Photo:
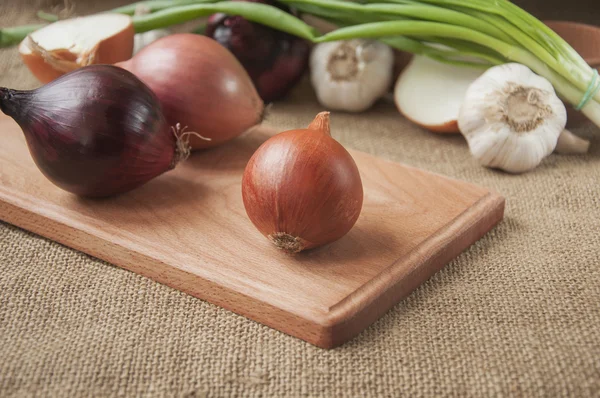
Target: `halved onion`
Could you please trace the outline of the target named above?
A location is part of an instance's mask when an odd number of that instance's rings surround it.
[[[409,120],[431,131],[439,133],[459,133],[457,121],[460,107],[469,86],[484,72],[480,69],[457,66],[442,63],[423,56],[414,56],[397,81],[394,92],[395,103],[400,112]]]
[[[127,15],[106,13],[59,21],[46,26],[32,33],[19,44],[19,52],[24,62],[30,70],[42,83],[46,83],[66,73],[81,67],[93,64],[112,64],[126,60],[132,56],[134,41],[134,29],[131,18]]]

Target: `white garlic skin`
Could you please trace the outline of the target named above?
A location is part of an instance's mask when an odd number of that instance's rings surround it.
[[[360,112],[369,108],[380,98],[384,95],[391,86],[394,58],[392,49],[385,44],[371,40],[358,39],[354,40],[321,43],[315,46],[310,58],[311,81],[316,93],[319,102],[328,109],[355,112]],[[351,55],[352,59],[346,58],[346,62],[335,56]]]
[[[168,36],[172,33],[169,29],[157,29],[149,31],[142,33],[138,33],[134,35],[134,47],[132,55],[135,55],[145,47],[161,38]],[[136,7],[134,13],[135,16],[147,15],[151,13],[150,8],[146,4],[140,3]]]
[[[513,173],[521,173],[535,168],[543,159],[554,151],[558,138],[566,124],[567,116],[564,104],[557,96],[551,82],[537,75],[524,65],[514,63],[510,63],[490,68],[469,87],[460,110],[458,122],[460,131],[467,139],[471,153],[484,166],[501,169]],[[521,87],[525,93],[526,103],[519,108],[507,106],[511,90],[515,93]],[[513,128],[507,120],[507,111],[517,111],[510,113],[516,121],[538,120],[529,127],[524,129],[520,126]],[[519,114],[536,106],[540,104],[540,110],[531,118]]]
[[[140,51],[145,47],[161,38],[168,36],[173,32],[167,29],[157,29],[153,30],[147,32],[135,34],[134,37],[134,46],[133,55],[137,54]]]

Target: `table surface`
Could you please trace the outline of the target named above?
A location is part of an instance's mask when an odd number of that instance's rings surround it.
[[[550,156],[535,171],[518,177],[478,167],[462,138],[433,135],[403,120],[390,102],[383,101],[364,114],[332,113],[333,135],[346,146],[494,189],[507,198],[506,219],[494,230],[350,343],[328,352],[197,299],[1,222],[0,226],[0,396],[145,396],[149,397],[252,396],[596,396],[600,390],[600,200],[600,140],[594,139],[590,153],[584,156]],[[306,79],[286,101],[274,105],[267,124],[281,130],[307,125],[320,108]],[[542,17],[598,22],[600,11],[594,0],[569,2],[524,0],[517,2]],[[62,0],[30,1],[4,0],[0,5],[0,27],[34,22],[36,10],[62,4]],[[14,48],[0,51],[0,86],[31,88],[38,84],[21,64]],[[124,3],[77,1],[74,12],[84,14]],[[588,124],[574,130],[589,137],[600,132]]]

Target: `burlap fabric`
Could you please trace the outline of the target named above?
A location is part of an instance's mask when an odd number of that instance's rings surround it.
[[[0,224],[0,397],[132,396],[151,397],[252,396],[344,396],[567,397],[600,397],[600,147],[596,139],[589,156],[551,156],[536,171],[520,176],[512,176],[478,167],[461,138],[432,135],[406,122],[389,103],[384,102],[362,115],[333,113],[334,136],[349,147],[493,188],[507,197],[506,218],[504,222],[350,343],[331,351],[322,350],[207,303],[9,225]],[[284,102],[275,105],[268,123],[282,129],[307,125],[319,108],[307,83]],[[598,21],[600,9],[595,0],[587,2],[531,1],[525,5],[542,16]],[[0,52],[0,84],[23,89],[37,85],[18,59],[15,48]],[[34,21],[37,7],[14,0],[3,0],[0,6],[0,27]],[[116,2],[97,4],[78,2],[74,11],[81,14],[114,6]],[[600,132],[586,125],[578,130],[589,136]],[[53,3],[40,3],[47,11]]]

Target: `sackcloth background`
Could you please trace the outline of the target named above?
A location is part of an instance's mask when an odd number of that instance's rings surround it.
[[[334,136],[348,147],[492,188],[507,197],[506,218],[501,224],[351,342],[331,351],[323,350],[205,302],[4,223],[0,223],[0,397],[180,397],[263,396],[300,397],[600,397],[600,140],[595,140],[588,156],[550,156],[535,171],[517,177],[478,167],[462,138],[433,135],[405,121],[390,102],[382,102],[364,114],[333,114]],[[307,80],[285,101],[274,105],[267,124],[283,130],[306,125],[320,109]],[[521,0],[517,3],[541,18],[572,20],[600,24],[600,3],[596,1]],[[28,1],[0,0],[0,27],[36,22],[35,12],[63,5],[62,0]],[[31,88],[39,85],[21,63],[15,48],[0,50],[0,85],[15,88]],[[127,1],[75,1],[72,13],[83,15],[128,3]],[[588,137],[600,132],[588,124],[575,130]]]

